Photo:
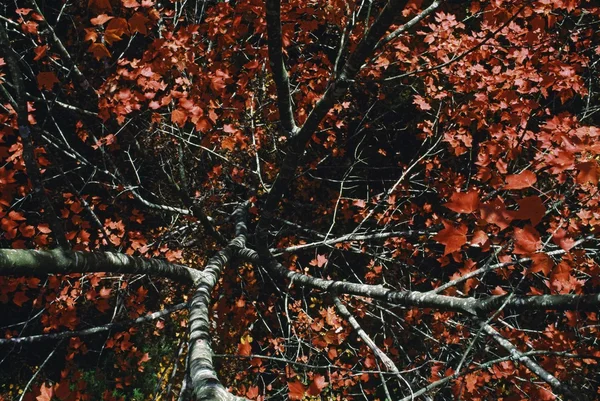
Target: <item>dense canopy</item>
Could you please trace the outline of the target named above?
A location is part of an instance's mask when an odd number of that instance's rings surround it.
[[[600,228],[600,6],[592,0],[60,0],[14,0],[0,5],[0,401],[251,400],[593,400],[600,394],[600,249],[598,235]]]

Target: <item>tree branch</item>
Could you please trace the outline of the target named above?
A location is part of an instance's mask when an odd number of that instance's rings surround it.
[[[507,340],[491,326],[483,321],[478,321],[483,330],[494,339],[497,343],[508,351],[514,360],[524,364],[527,368],[547,383],[554,389],[562,394],[568,396],[570,400],[580,400],[581,398],[572,390],[567,386],[562,383],[554,376],[541,367],[541,366],[518,350],[511,342]]]
[[[22,73],[18,64],[18,56],[10,44],[10,40],[4,26],[0,24],[0,43],[6,48],[6,59],[9,69],[15,90],[14,96],[16,104],[18,131],[23,147],[23,157],[25,164],[27,175],[30,181],[34,192],[39,200],[44,210],[44,216],[52,229],[54,236],[54,240],[58,246],[64,249],[69,249],[70,245],[65,236],[64,230],[60,221],[46,193],[42,182],[39,168],[34,153],[34,146],[31,135],[31,131],[28,118],[28,112]]]
[[[291,136],[297,133],[298,128],[294,120],[288,73],[285,67],[282,50],[282,34],[280,8],[280,0],[266,0],[266,12],[268,43],[269,63],[272,70],[277,92],[277,97],[279,113],[282,127]]]
[[[408,0],[389,0],[374,23],[358,45],[355,51],[350,55],[338,77],[328,87],[323,95],[317,102],[304,124],[290,140],[287,154],[265,202],[264,208],[266,212],[261,217],[258,224],[259,228],[268,225],[272,218],[272,211],[276,210],[277,206],[293,177],[307,143],[322,120],[333,106],[347,91],[366,59],[373,51],[377,43],[389,28],[398,12],[403,9]]]
[[[115,329],[124,329],[128,327],[158,319],[180,310],[185,309],[188,303],[181,303],[169,308],[146,315],[130,321],[110,323],[82,330],[74,331],[66,331],[55,333],[36,335],[24,337],[16,337],[5,339],[0,339],[0,346],[11,344],[28,344],[37,342],[57,340],[74,337],[81,337]]]
[[[170,263],[164,260],[135,257],[120,253],[100,252],[76,252],[57,249],[49,251],[27,250],[0,249],[0,275],[4,276],[8,275],[25,276],[49,274],[63,274],[97,272],[110,272],[130,274],[147,274],[167,278],[186,283],[196,283],[200,278],[200,271],[184,266]]]

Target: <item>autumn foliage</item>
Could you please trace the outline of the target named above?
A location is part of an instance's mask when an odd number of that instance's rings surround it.
[[[351,400],[356,399],[514,400],[595,399],[599,398],[600,218],[600,7],[591,0],[384,0],[364,1],[316,0],[181,1],[129,0],[15,1],[0,7],[0,401],[156,400],[227,399]],[[216,379],[208,384],[193,373],[199,364]]]

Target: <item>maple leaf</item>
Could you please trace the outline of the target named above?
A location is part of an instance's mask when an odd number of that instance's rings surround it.
[[[326,255],[322,255],[319,254],[318,253],[316,258],[311,260],[309,263],[312,266],[322,267],[326,264],[328,260]]]
[[[470,242],[471,246],[476,247],[482,247],[486,245],[487,242],[488,244],[489,239],[488,235],[483,231],[481,230],[477,230],[473,235],[473,237]]]
[[[38,88],[48,90],[52,90],[53,86],[58,83],[60,82],[56,76],[54,72],[40,72],[37,76]]]
[[[468,192],[464,193],[457,192],[452,195],[449,202],[443,205],[449,209],[457,213],[471,213],[475,211],[479,206],[479,198],[476,189]]]
[[[257,386],[249,386],[245,395],[246,395],[247,398],[251,399],[255,399],[258,397],[259,393],[259,387]]]
[[[514,254],[529,254],[533,253],[537,251],[541,245],[541,241],[539,233],[530,224],[521,229],[517,227],[514,228],[513,237],[515,241],[514,250]]]
[[[514,219],[523,220],[529,219],[534,227],[542,220],[546,212],[546,209],[540,197],[536,195],[517,200],[519,206],[519,210],[515,212],[511,212]]]
[[[60,400],[64,401],[68,399],[71,393],[70,389],[70,385],[68,381],[64,379],[62,379],[59,383],[55,385],[54,395]]]
[[[13,295],[13,301],[16,305],[20,307],[24,305],[23,304],[29,300],[30,298],[26,296],[25,292],[21,291],[17,292]]]
[[[106,14],[101,14],[97,16],[90,19],[90,21],[92,24],[93,25],[98,26],[102,25],[108,21],[114,18],[113,16],[110,16]]]
[[[546,276],[548,276],[552,270],[554,264],[551,258],[547,254],[543,253],[538,253],[531,255],[532,263],[530,269],[529,267],[529,272],[534,273],[542,272]]]
[[[553,232],[552,239],[555,244],[560,246],[563,250],[568,251],[574,246],[575,241],[569,236],[568,235],[567,231],[561,228]]]
[[[512,190],[528,188],[532,186],[537,180],[536,174],[533,171],[525,170],[519,174],[513,175],[508,175],[506,178],[506,184],[503,188],[507,190],[514,189]]]
[[[37,61],[44,57],[46,55],[48,48],[48,46],[47,45],[43,45],[41,46],[37,46],[34,50],[35,55],[34,60],[35,61]]]
[[[324,388],[326,388],[328,384],[329,383],[325,381],[325,376],[319,374],[315,374],[311,383],[309,386],[307,393],[310,396],[318,396]]]
[[[52,386],[48,386],[44,383],[43,382],[40,388],[40,394],[36,398],[37,401],[51,401],[52,398],[54,393],[53,388]]]
[[[506,210],[505,204],[501,198],[497,198],[487,204],[483,204],[480,209],[480,214],[482,219],[491,224],[495,224],[502,230],[506,229],[510,224],[513,219],[512,212]]]
[[[138,32],[143,35],[147,35],[148,31],[146,25],[151,21],[138,11],[132,17],[130,17],[128,21],[130,29],[132,33]]]
[[[226,137],[222,139],[221,144],[221,148],[227,150],[234,151],[235,149],[236,144],[235,139],[234,139],[230,137]]]
[[[288,381],[287,383],[289,391],[288,396],[290,400],[301,400],[304,398],[306,391],[306,386],[298,380],[293,380],[295,381]]]
[[[19,226],[19,230],[24,237],[26,238],[30,238],[34,236],[35,234],[35,227],[30,225],[25,225],[27,224],[23,223]]]
[[[171,116],[171,122],[172,122],[176,124],[180,127],[184,126],[188,116],[185,112],[178,109],[176,109],[172,111]]]
[[[135,0],[121,0],[122,3],[125,8],[136,8],[141,6],[142,5]]]
[[[105,29],[105,35],[110,31],[114,35],[119,37],[124,34],[129,34],[129,26],[127,20],[119,17],[120,18],[115,18],[111,20]]]
[[[431,110],[431,107],[422,96],[418,95],[417,94],[414,98],[413,103],[418,106],[420,110],[424,111]]]
[[[446,221],[443,221],[444,229],[438,232],[433,238],[436,241],[441,244],[445,245],[444,256],[459,250],[467,241],[466,235],[468,230],[466,225],[462,224],[460,226],[456,227],[452,224]]]
[[[111,54],[103,43],[92,43],[88,49],[88,52],[92,53],[94,57],[98,60],[99,60],[106,57],[110,57],[112,55]]]
[[[465,377],[466,388],[469,393],[474,393],[477,388],[478,377],[476,374],[472,373],[471,374],[467,374]]]
[[[587,161],[589,162],[578,163],[576,166],[577,170],[579,171],[576,177],[576,182],[579,184],[583,184],[590,183],[596,185],[598,184],[598,174],[599,176],[598,167],[598,163],[595,161]]]

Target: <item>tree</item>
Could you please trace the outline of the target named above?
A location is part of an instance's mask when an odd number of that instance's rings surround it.
[[[598,181],[600,157],[599,101],[600,9],[590,0],[357,1],[203,1],[103,0],[48,2],[20,0],[1,5],[0,214],[0,300],[3,310],[0,368],[0,399],[48,400],[421,399],[466,399],[595,399],[600,391],[598,311],[600,304],[600,273],[597,235],[600,225]]]

